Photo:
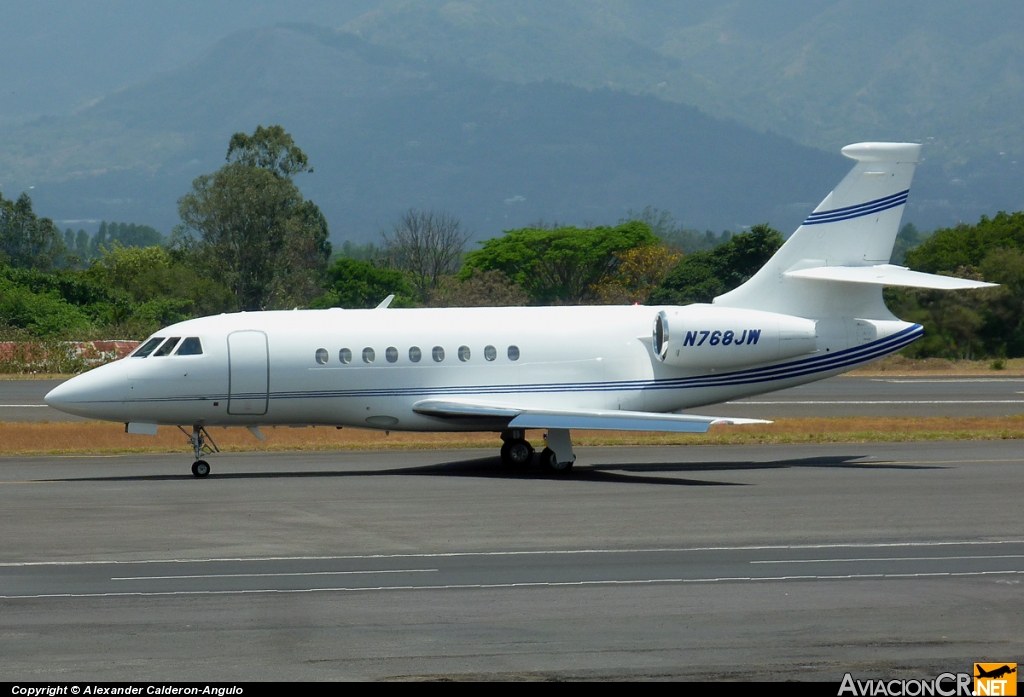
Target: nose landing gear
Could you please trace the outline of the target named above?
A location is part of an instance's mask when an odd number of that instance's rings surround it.
[[[198,478],[204,478],[208,476],[211,470],[209,463],[200,458],[204,454],[211,454],[218,453],[219,449],[216,445],[212,438],[202,425],[197,424],[193,426],[191,434],[179,425],[178,428],[188,437],[193,448],[196,459],[191,468],[192,474]]]

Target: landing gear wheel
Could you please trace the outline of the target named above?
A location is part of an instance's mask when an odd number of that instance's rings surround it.
[[[534,455],[534,449],[526,440],[511,440],[504,443],[501,449],[501,457],[503,462],[507,467],[514,468],[522,468],[529,464]]]
[[[198,460],[193,463],[191,470],[193,475],[198,478],[203,478],[209,475],[211,467],[205,460]]]
[[[543,469],[554,474],[563,474],[567,472],[572,468],[574,461],[567,461],[559,462],[554,451],[549,448],[545,448],[540,455],[540,462]]]

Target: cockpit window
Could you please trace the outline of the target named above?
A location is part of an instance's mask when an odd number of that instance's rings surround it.
[[[202,345],[198,337],[187,337],[182,343],[175,355],[199,355],[203,354]]]
[[[173,350],[180,340],[180,337],[171,337],[155,352],[153,353],[153,357],[160,357],[169,355]]]
[[[133,353],[132,357],[146,358],[164,339],[163,337],[155,337],[146,342]]]

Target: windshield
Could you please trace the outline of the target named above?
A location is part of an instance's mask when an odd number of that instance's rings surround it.
[[[133,357],[145,358],[163,341],[164,337],[154,337],[147,341],[132,354]]]

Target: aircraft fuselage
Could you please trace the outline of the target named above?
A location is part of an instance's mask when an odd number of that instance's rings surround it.
[[[920,326],[895,320],[870,322],[848,318],[814,321],[770,313],[702,305],[680,307],[617,306],[343,310],[339,309],[228,314],[186,321],[163,329],[153,337],[180,340],[163,355],[133,356],[96,369],[53,390],[46,401],[64,411],[103,420],[159,424],[217,426],[276,425],[324,425],[420,431],[466,430],[468,425],[414,412],[415,404],[431,397],[542,409],[557,403],[560,408],[672,412],[793,386],[835,375],[902,348],[920,335]],[[180,355],[176,352],[189,336],[200,340],[202,354]],[[501,423],[476,421],[471,430],[501,430]],[[655,328],[660,313],[662,336]]]

